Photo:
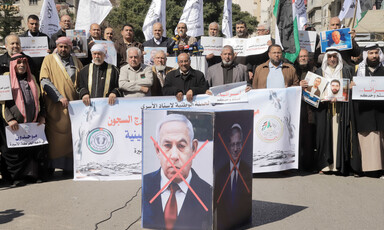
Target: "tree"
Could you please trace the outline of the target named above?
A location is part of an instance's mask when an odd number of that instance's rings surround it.
[[[105,20],[104,23],[119,31],[124,24],[128,23],[134,25],[135,39],[139,41],[144,41],[144,36],[142,32],[142,26],[152,0],[121,0],[119,7],[115,7],[110,13]],[[167,0],[166,18],[167,22],[167,37],[174,37],[174,31],[181,16],[187,0]],[[224,0],[204,0],[204,22],[205,34],[208,34],[207,30],[209,23],[215,21],[221,24],[223,10]],[[232,8],[233,14],[233,27],[235,27],[235,22],[241,19],[246,22],[249,32],[252,33],[258,22],[255,17],[251,16],[248,12],[242,12],[239,5],[233,4]]]
[[[0,4],[0,35],[4,41],[6,36],[10,34],[12,32],[17,31],[20,29],[21,25],[21,21],[22,17],[16,16],[19,12],[19,10],[18,6],[13,5],[14,1],[15,0],[3,0]]]

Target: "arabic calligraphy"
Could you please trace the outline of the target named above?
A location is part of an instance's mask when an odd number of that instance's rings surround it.
[[[127,116],[127,119],[122,119],[119,117],[117,117],[113,119],[109,118],[108,126],[120,126],[120,124],[128,124],[132,123],[137,126],[142,124],[141,118],[139,117]]]
[[[125,130],[126,136],[124,137],[131,140],[129,141],[142,141],[142,135],[136,133],[136,131],[131,132],[131,133],[130,135],[129,130]]]

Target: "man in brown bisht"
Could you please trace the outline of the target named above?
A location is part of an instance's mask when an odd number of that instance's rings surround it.
[[[68,111],[68,107],[69,101],[75,100],[79,99],[76,90],[77,74],[83,66],[77,58],[71,55],[72,43],[70,39],[66,37],[61,37],[56,40],[57,52],[45,57],[41,69],[40,78],[43,95],[45,101],[47,113],[46,118],[46,134],[49,144],[49,155],[52,162],[52,168],[60,168],[64,170],[64,175],[73,175],[73,160],[71,126]]]

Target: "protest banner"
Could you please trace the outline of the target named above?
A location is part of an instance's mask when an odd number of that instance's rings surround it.
[[[19,123],[19,129],[16,131],[13,130],[8,126],[5,127],[7,143],[8,148],[28,147],[41,145],[48,144],[44,130],[45,129],[45,125],[44,124],[38,125],[38,123]]]
[[[98,40],[94,40],[95,44],[102,44],[104,47],[106,51],[105,63],[106,61],[109,65],[110,64],[117,66],[117,54],[114,43],[112,41]]]
[[[355,84],[352,89],[352,100],[384,100],[384,78],[382,77],[353,77],[353,81]]]
[[[213,54],[216,56],[220,56],[221,54],[222,49],[223,45],[223,38],[219,37],[210,37],[202,36],[201,39],[201,45],[203,46],[204,50],[203,55],[206,55]]]
[[[23,53],[31,57],[44,57],[48,54],[47,50],[49,49],[48,45],[48,41],[47,37],[19,37],[20,39],[21,46]]]
[[[325,54],[326,50],[330,48],[340,50],[347,50],[352,49],[352,45],[351,34],[349,34],[350,30],[350,28],[346,28],[342,29],[332,30],[320,32],[321,52]]]
[[[167,52],[167,47],[144,47],[144,53],[145,51],[144,60],[144,64],[146,65],[153,66],[154,64],[154,59],[156,52],[160,50],[164,51],[165,55]]]
[[[268,89],[252,90],[247,92],[248,102],[242,103],[212,105],[212,97],[208,95],[197,95],[192,103],[185,100],[178,102],[174,96],[133,98],[118,98],[116,104],[112,106],[108,105],[108,98],[91,99],[91,106],[85,106],[82,101],[70,101],[69,112],[71,120],[74,158],[74,180],[114,180],[141,179],[142,141],[142,109],[167,109],[176,108],[188,110],[190,108],[200,109],[235,110],[249,109],[254,110],[254,127],[255,133],[253,140],[253,172],[269,172],[286,170],[298,167],[298,139],[301,97],[301,87],[291,87],[284,89]]]
[[[239,82],[233,83],[217,86],[211,87],[209,90],[212,92],[213,96],[212,103],[233,103],[246,102],[249,100],[245,91],[247,86],[247,82],[245,81],[243,82]]]
[[[0,101],[12,100],[13,99],[11,86],[10,79],[9,75],[0,75]]]
[[[301,49],[305,49],[309,52],[313,52],[314,53],[315,51],[317,32],[313,31],[306,31],[300,30],[299,33],[299,37],[300,47]]]
[[[86,31],[84,30],[66,30],[66,36],[70,38],[73,44],[72,51],[75,55],[76,57],[81,58],[87,58],[88,56],[88,46],[87,42]]]

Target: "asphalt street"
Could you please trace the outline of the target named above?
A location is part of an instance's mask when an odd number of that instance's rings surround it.
[[[253,209],[252,226],[246,229],[342,229],[354,230],[367,229],[371,230],[384,229],[384,180],[364,177],[359,178],[330,175],[305,174],[294,171],[283,173],[257,174],[253,180]],[[24,187],[10,188],[5,185],[0,185],[0,230],[49,229],[71,229],[81,230],[90,229],[141,229],[140,213],[141,209],[141,181],[79,182],[68,179],[61,179],[59,175],[55,175],[55,180],[43,183],[28,185]]]

